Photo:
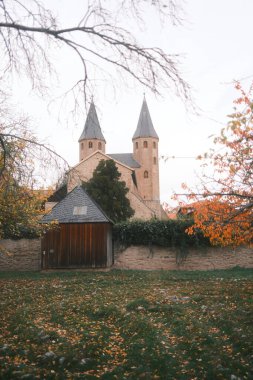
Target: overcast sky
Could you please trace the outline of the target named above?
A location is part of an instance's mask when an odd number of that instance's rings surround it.
[[[189,0],[184,2],[185,22],[181,27],[174,27],[164,24],[163,28],[153,19],[152,14],[147,14],[148,25],[144,33],[138,36],[146,46],[159,46],[169,53],[181,53],[181,72],[185,79],[191,84],[196,103],[201,111],[199,116],[187,112],[183,103],[168,91],[163,93],[163,98],[158,98],[140,86],[128,89],[122,86],[118,88],[116,97],[101,87],[101,93],[95,100],[101,127],[107,143],[106,148],[107,153],[132,152],[132,136],[136,128],[144,94],[146,91],[146,98],[154,126],[160,138],[159,155],[169,157],[166,161],[160,158],[160,183],[161,201],[171,202],[170,198],[174,191],[179,193],[181,183],[185,182],[192,185],[198,181],[194,173],[199,170],[199,161],[193,158],[206,151],[212,145],[210,135],[217,134],[227,120],[226,115],[231,112],[236,94],[232,83],[234,79],[239,79],[246,88],[253,79],[252,27],[253,0]],[[49,114],[47,107],[47,99],[39,100],[25,84],[17,95],[18,105],[33,115],[34,127],[40,137],[46,140],[74,166],[78,161],[78,139],[84,126],[85,118],[81,117],[72,123],[61,119],[61,124],[57,121],[59,108],[53,106]],[[62,61],[63,70],[59,79],[62,84],[70,78],[76,67],[63,54]],[[78,15],[76,8],[72,7],[61,10],[65,16],[72,12]],[[54,1],[56,8],[65,2]],[[174,156],[183,158],[170,158]]]

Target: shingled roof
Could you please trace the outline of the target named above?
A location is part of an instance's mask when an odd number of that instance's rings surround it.
[[[68,193],[65,198],[58,203],[52,208],[51,212],[43,216],[41,220],[42,223],[49,223],[53,221],[57,221],[60,223],[89,223],[94,222],[98,223],[107,222],[111,222],[109,218],[106,215],[100,208],[91,198],[84,189],[82,186],[78,186]]]
[[[114,160],[115,160],[125,165],[130,167],[131,168],[139,168],[140,166],[140,164],[133,158],[133,154],[131,153],[120,153],[116,154],[106,154],[110,157]]]
[[[95,106],[93,100],[90,105],[90,106],[85,124],[83,131],[78,141],[80,142],[81,141],[85,139],[97,139],[105,141],[105,139],[102,133],[99,122]]]
[[[139,118],[136,130],[134,134],[132,139],[134,139],[144,137],[150,137],[157,138],[158,140],[158,136],[154,128],[149,111],[145,97],[144,98]]]

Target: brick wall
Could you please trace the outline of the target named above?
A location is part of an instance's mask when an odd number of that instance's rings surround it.
[[[243,248],[241,247],[236,249],[226,248],[207,248],[195,250],[190,250],[188,255],[183,261],[178,259],[178,252],[174,249],[168,248],[152,247],[152,252],[147,246],[132,246],[121,252],[115,252],[115,261],[114,268],[124,269],[165,270],[201,270],[228,269],[237,266],[248,268],[253,268],[253,250],[249,248]]]
[[[8,240],[0,240],[0,271],[36,271],[40,270],[40,239],[28,239],[12,240],[6,239]]]

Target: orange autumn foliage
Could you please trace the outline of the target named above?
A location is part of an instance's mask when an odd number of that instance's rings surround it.
[[[200,229],[203,232],[204,236],[209,238],[211,244],[223,246],[230,245],[240,245],[251,242],[253,234],[253,229],[251,225],[251,216],[249,212],[244,212],[237,213],[234,205],[229,204],[227,201],[222,202],[219,195],[209,200],[203,200],[203,202],[199,202],[194,211],[194,225],[190,227],[187,231],[189,234],[193,234]]]
[[[197,201],[194,207],[194,225],[188,229],[188,233],[192,234],[198,230],[202,230],[203,234],[210,239],[211,243],[215,245],[233,245],[252,244],[253,240],[253,102],[251,98],[253,85],[247,94],[243,89],[239,83],[236,83],[236,89],[240,92],[240,96],[234,101],[235,107],[234,112],[228,116],[230,120],[225,128],[222,129],[220,135],[213,140],[219,149],[213,150],[204,156],[214,166],[214,172],[213,176],[207,175],[202,178],[201,185],[201,190],[196,193],[188,189],[188,199]]]

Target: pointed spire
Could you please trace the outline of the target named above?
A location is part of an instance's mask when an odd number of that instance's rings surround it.
[[[78,141],[80,142],[81,141],[85,139],[96,139],[105,141],[105,139],[102,133],[99,122],[95,106],[93,100],[93,96],[92,99],[88,113],[84,128],[82,133]]]
[[[154,128],[151,118],[148,108],[145,96],[145,93],[142,106],[137,126],[135,133],[134,132],[133,139],[134,139],[142,137],[151,137],[159,139],[158,138],[158,136]]]

